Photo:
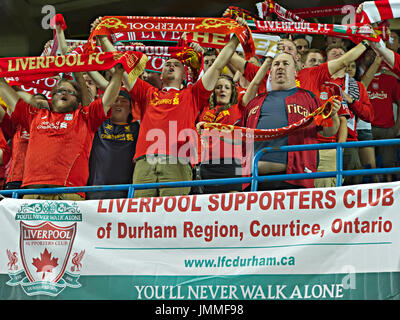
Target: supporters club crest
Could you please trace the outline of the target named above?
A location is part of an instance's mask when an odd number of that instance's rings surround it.
[[[77,230],[77,222],[72,223],[66,221],[75,220],[80,220],[80,214],[76,206],[64,203],[46,202],[44,203],[29,205],[23,204],[16,216],[17,220],[22,217],[30,221],[28,223],[24,221],[20,221],[20,229],[19,254],[15,251],[7,249],[9,275],[11,279],[7,283],[7,285],[14,286],[20,285],[26,294],[30,296],[37,295],[45,295],[56,296],[67,287],[78,288],[81,286],[78,282],[79,274],[75,273],[82,268],[82,259],[84,255],[84,249],[79,252],[72,253],[73,246]],[[43,221],[42,219],[47,217],[59,221],[64,221],[56,224],[50,221]],[[73,215],[79,215],[72,218],[68,212],[68,207],[72,207]],[[31,212],[28,208],[34,208]],[[71,266],[68,270],[69,262]],[[36,217],[41,219],[33,219]]]

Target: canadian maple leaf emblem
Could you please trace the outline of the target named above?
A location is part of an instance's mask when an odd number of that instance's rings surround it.
[[[40,259],[38,258],[33,258],[33,260],[32,264],[37,268],[36,272],[43,272],[42,280],[43,279],[44,279],[46,271],[47,272],[53,272],[53,270],[57,265],[58,267],[58,258],[51,258],[51,253],[48,252],[46,247],[44,251],[44,252],[40,254]]]

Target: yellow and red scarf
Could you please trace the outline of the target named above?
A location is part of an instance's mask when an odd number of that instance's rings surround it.
[[[239,25],[235,20],[228,18],[195,18],[189,17],[185,18],[179,17],[152,17],[130,16],[104,16],[102,21],[92,32],[89,37],[86,49],[90,52],[94,46],[94,37],[98,35],[109,35],[122,32],[141,31],[147,32],[156,31],[196,33],[228,35],[234,33],[238,38],[244,50],[246,59],[250,59],[255,53],[255,48],[250,29],[246,26]]]
[[[254,141],[261,141],[272,140],[289,134],[297,130],[310,125],[314,120],[317,126],[331,127],[333,124],[331,117],[332,109],[332,100],[335,99],[342,100],[342,97],[338,96],[332,96],[322,105],[312,113],[295,123],[282,128],[268,129],[255,129],[218,123],[206,123],[202,124],[201,129],[206,129],[202,132],[202,136],[211,136],[215,135],[237,141],[238,140],[244,141],[251,138]]]

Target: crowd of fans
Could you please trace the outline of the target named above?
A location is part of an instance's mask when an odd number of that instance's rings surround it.
[[[251,160],[257,151],[265,147],[396,138],[400,133],[400,79],[377,46],[365,40],[356,45],[346,38],[324,37],[324,44],[314,45],[314,37],[281,34],[277,54],[265,56],[255,56],[247,61],[237,49],[240,40],[234,35],[223,49],[203,48],[194,42],[189,45],[202,56],[202,69],[198,78],[188,85],[187,76],[191,71],[177,58],[166,60],[161,73],[146,70],[133,84],[125,80],[127,76],[120,65],[105,73],[93,71],[73,74],[75,81],[61,79],[53,89],[50,100],[41,94],[31,95],[1,79],[0,94],[4,108],[0,108],[0,160],[5,189],[133,184],[231,178],[249,176]],[[336,149],[264,153],[258,165],[259,175],[336,171]],[[286,127],[299,121],[316,110],[332,96],[341,97],[333,100],[330,125],[312,124],[276,139],[261,141],[245,141],[224,135],[205,135],[204,124],[215,123],[255,129],[270,129]],[[346,148],[343,157],[344,169],[365,169],[398,166],[398,150],[396,146]],[[135,197],[145,197],[247,191],[249,186],[243,184],[231,184],[135,190]],[[259,190],[323,187],[336,186],[336,178],[328,178],[267,182],[259,183]],[[78,200],[127,197],[126,191],[101,191],[76,194],[26,195],[25,198]],[[344,185],[398,180],[396,174],[344,177]],[[385,50],[396,52],[400,48],[399,36],[392,30]],[[108,36],[97,36],[97,41],[104,51],[116,51]],[[57,25],[58,41],[63,42],[63,31]],[[60,43],[61,54],[68,54],[66,46]],[[92,29],[102,22],[99,18],[92,25]]]

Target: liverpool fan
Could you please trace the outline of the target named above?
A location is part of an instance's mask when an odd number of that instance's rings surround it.
[[[205,179],[233,178],[242,176],[242,149],[240,145],[233,145],[220,140],[218,136],[207,139],[204,136],[201,141],[201,163],[199,164],[200,178]],[[227,75],[221,75],[218,80],[209,101],[209,105],[204,108],[197,120],[197,126],[199,127],[204,123],[220,123],[233,125],[241,120],[243,109],[239,102],[244,94],[239,95],[233,79]],[[242,191],[242,184],[236,185],[204,186],[203,193],[216,193],[238,191]]]
[[[86,107],[80,106],[80,87],[74,82],[62,80],[55,86],[52,92],[52,110],[36,109],[22,100],[3,78],[0,79],[0,94],[8,106],[12,121],[27,129],[30,135],[29,143],[26,155],[22,187],[29,188],[60,187],[64,186],[69,187],[86,185],[88,174],[88,160],[94,134],[97,129],[109,116],[110,107],[117,97],[121,83],[123,71],[122,65],[118,65],[111,81],[102,98],[96,100]],[[25,195],[24,198],[47,199],[61,199],[80,200],[84,197],[75,193],[67,196],[63,194],[55,195]]]
[[[133,178],[133,184],[182,181],[192,181],[192,168],[189,159],[197,154],[195,123],[198,114],[207,103],[219,76],[239,44],[239,39],[234,35],[221,51],[215,61],[196,84],[181,89],[185,76],[185,68],[182,62],[174,58],[167,60],[164,65],[161,76],[162,84],[161,91],[138,78],[133,85],[126,84],[133,99],[138,102],[141,109],[141,123],[135,157],[135,168]],[[164,188],[156,189],[136,190],[135,197],[143,197],[181,195],[189,194],[191,187],[179,187],[177,188]],[[104,50],[109,51],[116,50],[106,36],[97,36]],[[94,29],[101,21],[100,17],[91,25]],[[244,24],[243,19],[237,19],[239,23]]]
[[[6,179],[5,189],[19,189],[22,184],[25,162],[26,153],[29,141],[29,133],[22,127],[20,125],[16,126],[11,122],[10,116],[6,113],[4,109],[0,107],[0,115],[1,127],[5,129],[9,138],[12,140],[11,149],[11,159]],[[19,96],[28,103],[38,108],[50,109],[48,100],[45,95],[39,94],[31,95],[17,87],[13,87]]]
[[[134,163],[132,162],[135,152],[139,128],[139,121],[133,121],[131,99],[129,93],[122,87],[117,99],[111,106],[111,117],[101,124],[95,135],[89,160],[89,177],[87,185],[91,186],[96,185],[107,185],[130,184],[134,169]],[[123,198],[127,198],[127,191],[99,191],[97,192],[86,192],[86,199],[102,199]]]
[[[297,51],[301,56],[305,54],[310,48],[310,44],[304,35],[297,35],[293,37],[293,41],[296,46]]]
[[[311,48],[304,53],[301,58],[302,68],[309,68],[317,66],[323,63],[324,63],[324,57],[321,51],[318,49]]]
[[[381,70],[375,74],[368,88],[369,97],[376,115],[371,123],[373,139],[388,139],[395,138],[400,130],[400,88],[399,81],[393,76],[385,73]],[[397,147],[393,144],[388,146],[381,146],[377,147],[377,153],[381,158],[381,165],[384,167],[394,167],[396,160],[396,151]],[[392,181],[392,174],[387,174],[386,179],[388,182]],[[394,104],[397,109],[397,118],[394,117],[393,106]]]
[[[357,67],[356,62],[352,62],[346,69],[345,78],[343,88],[343,95],[349,107],[350,117],[347,121],[347,127],[348,135],[346,141],[358,141],[359,139],[357,127],[358,129],[359,119],[365,123],[369,123],[373,121],[374,111],[368,96],[367,90],[363,84],[355,79]],[[353,170],[364,169],[359,155],[359,148],[345,148],[343,155],[343,168],[346,170]],[[362,176],[345,176],[343,185],[359,184],[363,181]]]
[[[257,87],[265,76],[267,69],[262,66],[243,97],[243,104],[246,108],[241,121],[241,126],[260,129],[268,129],[284,127],[300,121],[306,114],[310,114],[321,105],[320,101],[312,92],[296,87],[296,62],[291,54],[285,53],[278,53],[272,62],[271,71],[271,92],[256,96]],[[315,150],[307,151],[268,153],[263,155],[258,165],[259,175],[303,173],[316,171],[317,152]],[[289,145],[313,144],[317,142],[317,130],[321,131],[326,136],[333,136],[339,128],[339,119],[337,112],[341,105],[340,100],[333,99],[332,127],[317,127],[314,123],[291,134],[277,139],[255,143],[254,148],[254,153],[265,147],[277,147]],[[313,187],[314,183],[312,179],[299,180],[266,182],[259,184],[259,190],[300,188],[305,187]]]

